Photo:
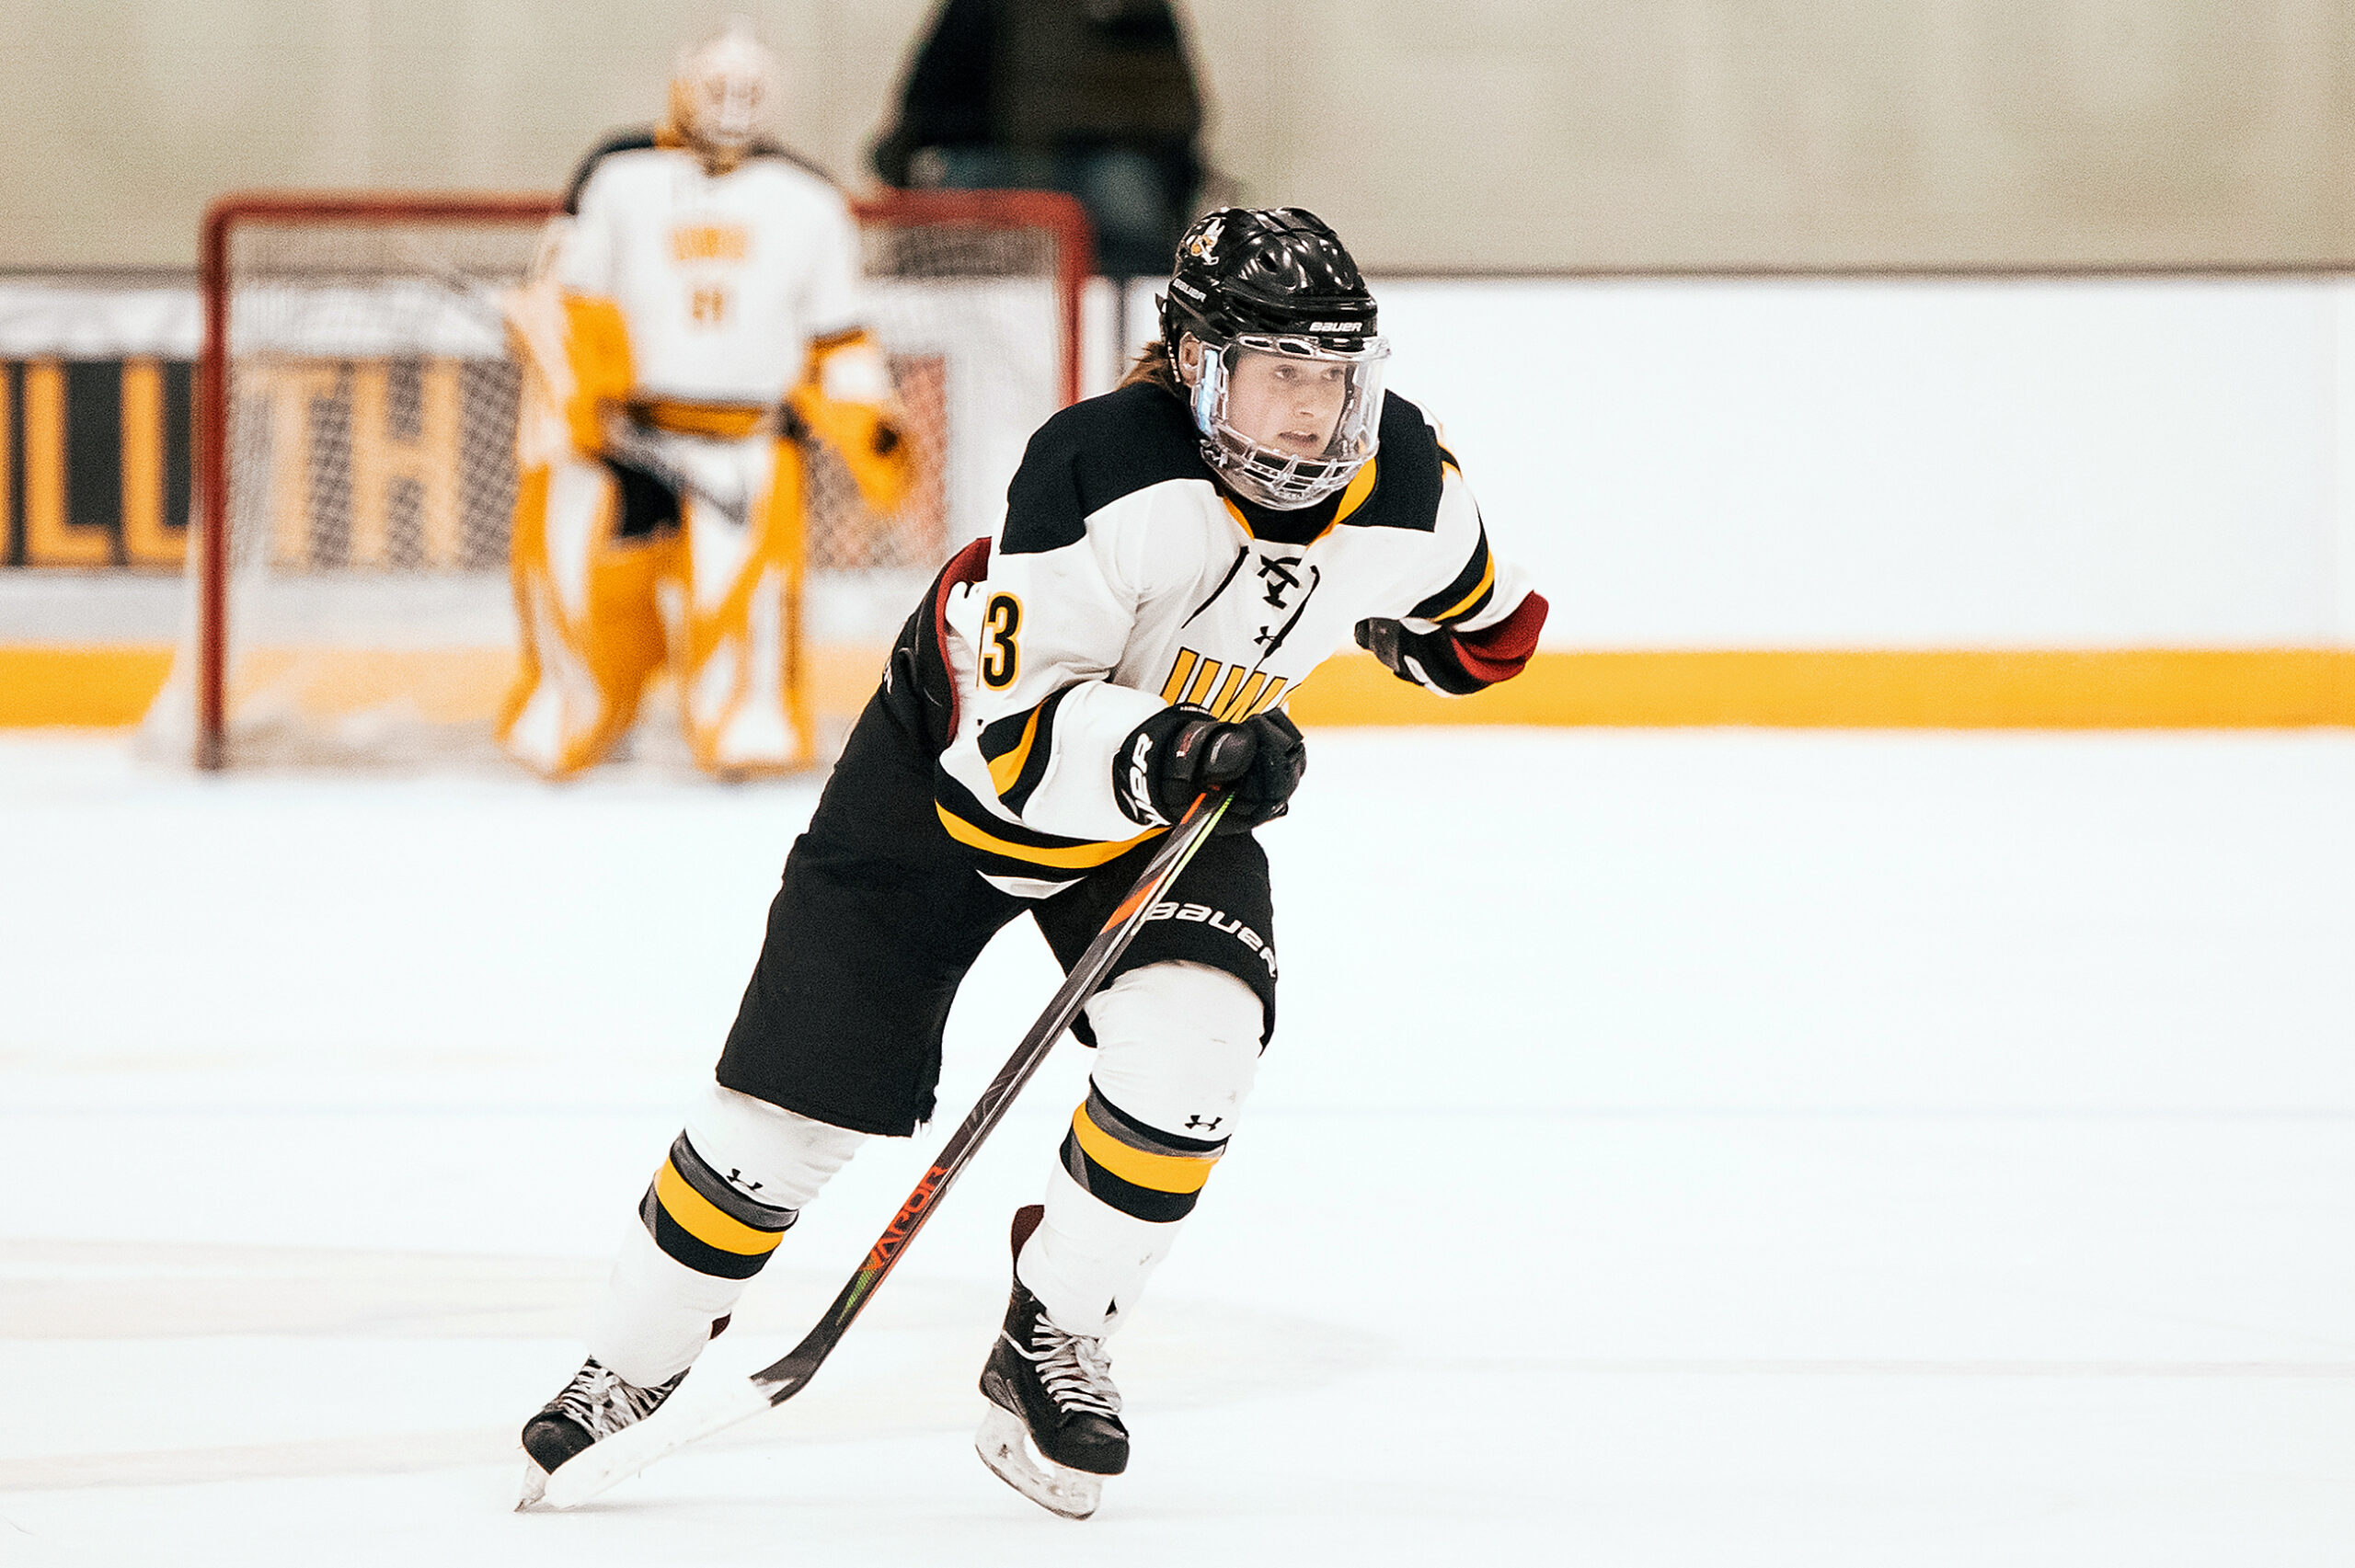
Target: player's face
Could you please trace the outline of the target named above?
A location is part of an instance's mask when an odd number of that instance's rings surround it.
[[[1349,397],[1349,367],[1338,362],[1246,350],[1239,354],[1230,375],[1226,397],[1228,423],[1240,434],[1258,446],[1302,458],[1319,458],[1327,452]]]

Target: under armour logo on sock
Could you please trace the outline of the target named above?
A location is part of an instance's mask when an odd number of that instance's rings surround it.
[[[1189,1129],[1200,1128],[1206,1130],[1215,1130],[1223,1118],[1215,1116],[1205,1119],[1198,1115],[1191,1115],[1185,1125]]]
[[[728,1174],[729,1181],[749,1193],[760,1191],[764,1183],[748,1181],[743,1178],[740,1170],[732,1167]]]

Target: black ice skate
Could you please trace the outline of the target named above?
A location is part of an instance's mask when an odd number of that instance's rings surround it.
[[[559,1393],[525,1425],[521,1435],[528,1463],[519,1511],[540,1500],[551,1472],[595,1443],[643,1419],[664,1402],[686,1375],[684,1370],[658,1387],[643,1388],[626,1380],[591,1357]]]
[[[1048,1320],[1038,1299],[1016,1278],[1004,1326],[980,1378],[980,1388],[992,1405],[977,1435],[976,1448],[986,1466],[1017,1491],[1065,1518],[1086,1518],[1098,1507],[1103,1476],[1121,1473],[1129,1458],[1129,1435],[1118,1415],[1121,1403],[1098,1338],[1065,1333]],[[1013,1243],[1016,1257],[1044,1215],[1041,1205],[1018,1209],[1014,1224]]]

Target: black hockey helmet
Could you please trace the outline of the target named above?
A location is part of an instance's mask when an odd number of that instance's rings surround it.
[[[1182,333],[1190,332],[1209,344],[1222,344],[1246,333],[1313,338],[1323,347],[1343,351],[1360,349],[1376,331],[1376,305],[1357,267],[1337,234],[1311,212],[1290,208],[1258,210],[1228,208],[1208,214],[1192,224],[1179,241],[1168,292],[1162,303],[1164,339],[1174,353]]]
[[[1279,510],[1304,508],[1341,490],[1376,452],[1388,347],[1376,333],[1376,305],[1354,261],[1333,230],[1304,209],[1223,209],[1198,220],[1179,241],[1168,292],[1160,301],[1164,347],[1201,434],[1203,459],[1238,493]],[[1281,380],[1292,412],[1269,415],[1269,389]],[[1190,368],[1180,349],[1189,336],[1204,350]],[[1322,395],[1294,401],[1292,392],[1315,384]]]

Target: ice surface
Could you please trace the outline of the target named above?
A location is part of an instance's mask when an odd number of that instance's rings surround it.
[[[1003,1303],[1005,1215],[1035,1195],[1085,1076],[1084,1052],[1059,1052],[808,1395],[566,1516],[514,1516],[515,1427],[572,1369],[588,1293],[734,1010],[784,851],[816,799],[813,786],[176,775],[141,769],[108,740],[0,739],[0,1563],[316,1564],[1151,1563],[2344,1563],[2355,1519],[2355,738],[1987,737],[1461,732],[1318,733],[1295,816],[1265,835],[1278,879],[1282,1022],[1242,1131],[1178,1250],[1113,1346],[1138,1455],[1086,1524],[1057,1521],[1009,1492],[971,1456],[976,1375]],[[752,1368],[782,1352],[822,1307],[1052,987],[1044,945],[1019,928],[983,958],[952,1021],[942,1126],[864,1153],[798,1227],[706,1368]]]

